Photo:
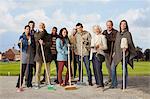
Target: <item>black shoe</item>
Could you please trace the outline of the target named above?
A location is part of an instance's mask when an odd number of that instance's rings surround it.
[[[89,86],[93,86],[92,82],[89,82]]]
[[[28,88],[32,88],[33,87],[32,84],[27,85]]]
[[[59,84],[58,80],[57,79],[53,81],[56,82],[54,83]]]
[[[105,82],[104,85],[106,86],[111,85],[111,80],[109,80]]]
[[[105,86],[99,85],[97,85],[97,88],[101,88]]]
[[[117,88],[117,86],[110,86],[109,89],[113,89]]]

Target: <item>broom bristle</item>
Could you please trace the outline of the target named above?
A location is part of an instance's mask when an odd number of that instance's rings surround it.
[[[52,85],[48,85],[48,90],[56,90],[56,88]]]
[[[65,90],[75,90],[78,89],[74,86],[67,86],[66,85]]]

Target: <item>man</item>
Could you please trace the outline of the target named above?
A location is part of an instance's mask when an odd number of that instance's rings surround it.
[[[105,52],[105,56],[106,66],[108,71],[108,75],[109,77],[108,81],[105,82],[105,85],[111,84],[111,79],[112,81],[111,76],[111,67],[112,57],[114,45],[116,37],[116,35],[118,31],[113,28],[113,22],[110,20],[109,20],[106,22],[107,30],[105,30],[104,29],[103,34],[106,36],[108,49],[103,52]]]
[[[90,33],[84,30],[83,29],[83,25],[81,23],[77,23],[76,26],[77,31],[76,38],[76,50],[75,52],[77,61],[79,68],[79,80],[81,81],[82,78],[82,82],[83,81],[83,77],[81,78],[81,53],[82,55],[83,61],[85,65],[87,74],[88,76],[88,81],[90,86],[94,85],[92,83],[92,75],[90,65],[89,55],[90,53],[91,37]],[[81,49],[82,46],[82,51]]]
[[[53,27],[50,35],[51,39],[51,43],[52,43],[50,47],[51,55],[51,62],[50,63],[54,60],[56,67],[56,75],[57,77],[55,81],[53,82],[58,83],[58,70],[57,57],[56,44],[56,39],[58,38],[57,31],[57,27]],[[43,81],[42,79],[41,83],[45,82],[45,75],[46,73],[44,69]]]
[[[41,43],[43,46],[44,52],[46,63],[46,67],[48,71],[48,76],[50,73],[49,74],[50,69],[49,66],[51,59],[51,53],[49,49],[50,49],[50,42],[51,44],[50,39],[51,37],[50,36],[45,29],[45,25],[44,23],[40,23],[38,31],[34,34],[36,45],[36,52],[35,56],[34,61],[36,61],[36,82],[35,89],[39,89],[40,87],[40,77],[41,69],[43,62],[42,52],[41,47]],[[50,78],[45,79],[48,80]],[[47,85],[47,80],[46,82]]]

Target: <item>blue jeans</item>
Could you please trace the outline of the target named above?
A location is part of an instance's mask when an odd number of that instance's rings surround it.
[[[88,56],[84,56],[83,59],[84,65],[85,63],[86,70],[88,77],[88,82],[92,82],[92,75],[90,65],[89,54]],[[79,80],[81,80],[81,56],[77,55],[76,54],[76,59],[79,69],[78,67],[79,75]],[[83,68],[82,70],[82,82],[83,80]]]
[[[97,85],[104,86],[103,82],[103,78],[102,67],[102,62],[100,62],[96,56],[96,53],[93,53],[92,61],[94,74],[96,83]]]
[[[118,83],[117,80],[117,78],[116,67],[118,67],[114,65],[114,61],[112,61],[111,68],[112,81],[112,85],[113,87],[117,87]],[[127,64],[128,60],[128,58],[126,58],[125,61],[125,89],[127,86],[128,72]],[[123,70],[123,61],[122,63],[122,72]],[[123,76],[123,71],[122,74]],[[123,80],[121,81],[123,82]],[[121,84],[123,85],[123,83]]]

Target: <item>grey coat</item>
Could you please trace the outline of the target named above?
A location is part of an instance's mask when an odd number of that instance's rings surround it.
[[[133,42],[131,33],[127,31],[126,31],[122,33],[118,32],[117,34],[115,43],[114,48],[115,56],[114,54],[113,60],[116,67],[119,63],[119,61],[120,63],[123,57],[122,52],[121,46],[120,48],[121,40],[123,38],[127,38],[128,44],[128,49],[126,51],[126,55],[125,53],[126,57],[130,58],[127,60],[129,60],[128,63],[133,69],[133,59],[136,55],[136,52],[135,47]]]

